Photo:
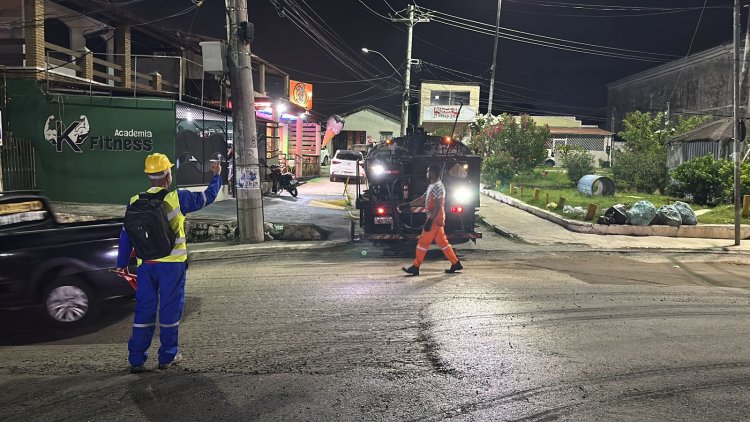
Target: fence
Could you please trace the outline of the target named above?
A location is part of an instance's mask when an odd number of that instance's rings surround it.
[[[2,148],[0,146],[0,165],[2,168],[2,190],[8,191],[13,190],[31,190],[36,189],[34,150],[31,140],[12,138],[3,140]]]

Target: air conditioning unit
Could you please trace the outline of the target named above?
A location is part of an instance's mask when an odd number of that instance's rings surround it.
[[[208,73],[217,74],[222,74],[227,71],[226,58],[226,44],[221,41],[205,41],[200,43],[202,50],[203,71]]]

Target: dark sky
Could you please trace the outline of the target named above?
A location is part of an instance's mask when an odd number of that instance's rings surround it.
[[[594,124],[605,115],[606,83],[664,62],[637,59],[669,60],[731,41],[732,33],[732,0],[502,0],[501,27],[529,34],[513,33],[539,41],[589,49],[602,53],[635,56],[628,58],[608,57],[553,48],[501,38],[498,50],[498,65],[493,111],[574,114]],[[400,96],[398,78],[365,82],[330,83],[334,81],[351,81],[388,76],[394,71],[379,55],[360,53],[362,46],[381,51],[398,69],[403,70],[406,47],[406,25],[388,22],[366,8],[365,4],[382,16],[406,9],[408,0],[275,0],[286,7],[286,17],[281,17],[271,0],[249,0],[250,21],[255,24],[254,53],[288,71],[292,78],[315,83],[314,110],[323,114],[342,112],[370,103],[400,115]],[[429,63],[413,70],[412,85],[416,89],[420,80],[472,80],[483,83],[481,112],[485,112],[494,40],[492,36],[453,27],[441,22],[457,24],[464,18],[487,24],[493,33],[497,0],[419,0],[418,6],[440,12],[432,22],[416,24],[414,31],[413,57]],[[164,22],[164,26],[225,38],[224,1],[207,0],[198,11]],[[295,26],[295,22],[305,28],[318,27],[328,31],[329,47],[321,48]],[[173,0],[156,10],[166,15],[190,5]],[[332,54],[362,66],[358,73],[348,69],[333,59]],[[307,24],[294,17],[304,12]]]

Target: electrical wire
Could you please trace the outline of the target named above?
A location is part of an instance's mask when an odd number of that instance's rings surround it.
[[[667,58],[673,58],[678,56],[669,54],[614,47],[582,42],[555,37],[547,36],[530,32],[501,27],[501,31],[506,31],[503,37],[514,36],[521,38],[527,38],[528,41],[554,43],[555,45],[589,51],[597,51],[608,54],[613,54],[631,56],[635,58],[635,54],[642,55],[642,58],[649,58],[649,56],[659,56]],[[430,18],[440,23],[448,24],[466,29],[471,29],[481,33],[494,36],[495,34],[495,25],[469,19],[434,10],[426,9],[422,9],[423,12],[437,14]],[[531,37],[541,38],[541,40],[536,40]],[[568,43],[573,45],[567,46],[563,43]],[[659,61],[666,61],[666,59],[656,60]]]
[[[390,20],[390,18],[386,16],[379,13],[366,4],[363,0],[358,0],[360,4],[361,4],[372,13],[375,14],[375,15],[387,20]]]

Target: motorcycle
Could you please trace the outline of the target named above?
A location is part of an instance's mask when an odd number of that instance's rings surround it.
[[[293,197],[297,197],[298,194],[297,187],[305,183],[297,180],[291,172],[282,173],[281,168],[279,165],[274,164],[270,166],[271,170],[271,178],[273,183],[272,188],[272,193],[278,193],[279,189],[288,191]]]

